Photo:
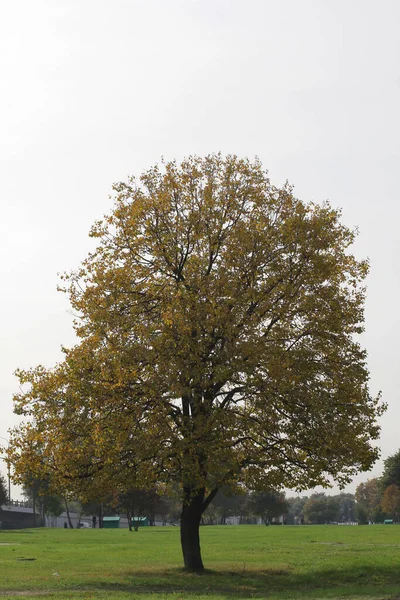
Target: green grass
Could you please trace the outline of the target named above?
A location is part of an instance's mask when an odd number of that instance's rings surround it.
[[[131,533],[127,530],[78,530],[42,529],[18,531],[0,531],[0,595],[11,600],[24,598],[47,599],[125,599],[146,600],[157,598],[172,600],[207,600],[263,598],[271,600],[308,599],[400,600],[400,526],[367,526],[363,527],[329,526],[274,527],[252,526],[203,527],[201,531],[203,560],[208,570],[203,576],[183,572],[178,527],[143,528]]]

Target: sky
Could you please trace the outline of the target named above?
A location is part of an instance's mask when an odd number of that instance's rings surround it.
[[[139,174],[162,158],[180,160],[190,154],[204,155],[216,151],[260,158],[276,186],[289,180],[301,200],[319,202],[329,199],[334,207],[342,207],[344,224],[360,228],[354,251],[358,258],[370,258],[371,272],[367,280],[366,329],[362,342],[367,349],[372,396],[381,391],[389,409],[381,420],[382,434],[379,443],[383,459],[400,449],[398,388],[400,323],[399,311],[400,125],[400,3],[396,0],[20,0],[0,3],[0,265],[2,286],[0,344],[0,436],[7,437],[7,430],[19,422],[12,410],[12,394],[19,390],[14,370],[42,364],[50,367],[62,358],[60,348],[75,343],[67,297],[57,291],[58,274],[76,268],[93,246],[87,234],[93,222],[112,210],[111,184]],[[382,472],[381,460],[370,473],[360,475],[348,489],[353,492],[356,484]]]

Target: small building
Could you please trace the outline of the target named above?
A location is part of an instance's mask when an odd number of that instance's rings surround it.
[[[132,526],[135,527],[149,526],[149,518],[147,517],[132,517],[131,522]]]
[[[118,516],[109,516],[107,517],[103,517],[102,522],[103,520],[103,528],[119,528],[120,524],[120,517]]]

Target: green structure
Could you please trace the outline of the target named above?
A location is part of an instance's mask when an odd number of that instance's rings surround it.
[[[131,522],[132,526],[136,528],[138,527],[147,526],[149,525],[149,521],[148,517],[132,517]]]
[[[103,517],[103,528],[119,528],[120,524],[120,517],[118,516],[112,516],[110,517]]]

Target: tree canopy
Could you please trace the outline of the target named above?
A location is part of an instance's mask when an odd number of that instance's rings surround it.
[[[324,493],[313,493],[305,504],[303,510],[306,521],[313,523],[322,524],[334,521],[337,515],[339,508],[339,496],[328,496]]]
[[[395,485],[400,486],[400,450],[384,460],[384,469],[380,481],[381,486],[383,490],[384,490],[391,485]]]
[[[370,521],[374,521],[374,516],[376,512],[380,507],[382,496],[382,488],[380,480],[377,478],[373,478],[359,484],[356,489],[355,496],[357,503],[362,505],[365,509],[367,517]]]
[[[395,484],[390,484],[385,490],[382,500],[381,505],[384,512],[392,516],[397,523],[400,515],[400,488]]]
[[[23,494],[27,499],[32,500],[33,506],[34,522],[36,519],[36,509],[39,509],[40,521],[41,526],[45,526],[46,522],[46,516],[51,516],[56,517],[60,516],[64,509],[64,506],[62,498],[51,491],[51,485],[48,478],[39,478],[25,473],[25,478],[21,482],[23,489]]]
[[[344,485],[357,470],[368,470],[379,454],[372,444],[379,432],[376,419],[385,407],[369,394],[365,351],[356,338],[363,330],[364,280],[368,271],[367,261],[358,261],[349,250],[356,234],[340,222],[340,212],[328,205],[306,204],[295,198],[289,184],[277,189],[270,182],[260,162],[217,154],[154,166],[140,177],[114,186],[115,204],[111,214],[95,224],[91,234],[99,243],[77,271],[63,277],[76,316],[75,328],[80,340],[74,348],[65,350],[65,360],[52,369],[41,367],[17,373],[25,390],[15,396],[15,411],[30,418],[12,434],[11,453],[17,477],[27,469],[39,473],[47,470],[63,489],[115,488],[119,492],[163,483],[180,485],[182,501],[181,537],[186,568],[202,570],[197,527],[202,514],[219,489],[239,482],[251,489],[305,488],[335,480]]]
[[[286,500],[284,492],[273,490],[267,490],[265,491],[253,492],[250,497],[249,503],[252,513],[262,518],[263,522],[268,526],[272,519],[281,517],[287,514],[289,509],[289,506]]]

